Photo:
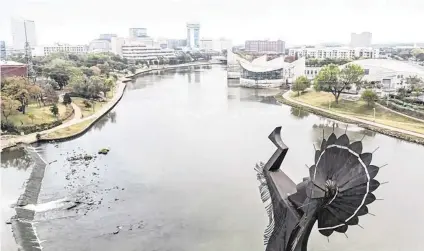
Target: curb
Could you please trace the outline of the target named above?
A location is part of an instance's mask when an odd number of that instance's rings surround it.
[[[278,102],[293,107],[301,109],[314,114],[320,116],[351,124],[354,124],[365,129],[369,130],[395,138],[400,139],[421,145],[424,145],[424,138],[421,138],[397,132],[387,129],[385,129],[358,122],[354,120],[348,119],[347,118],[328,113],[308,107],[292,102],[284,98],[280,93],[279,95],[275,96]]]

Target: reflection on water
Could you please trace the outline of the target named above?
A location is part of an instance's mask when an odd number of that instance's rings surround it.
[[[300,119],[308,117],[310,113],[300,108],[291,107],[290,109],[290,113],[296,118],[299,118]]]
[[[115,123],[116,123],[117,115],[115,111],[112,111],[110,112],[104,116],[93,125],[93,128],[98,129],[96,130],[101,130],[108,122]]]
[[[386,200],[373,203],[369,210],[378,217],[366,215],[359,220],[364,229],[349,227],[348,240],[343,234],[331,236],[329,243],[316,229],[312,232],[308,251],[385,251],[416,250],[422,244],[422,234],[424,203],[419,197],[419,191],[424,190],[422,179],[424,147],[397,140],[350,125],[319,117],[312,114],[307,116],[289,107],[264,104],[280,90],[259,90],[233,87],[228,85],[225,69],[216,65],[209,70],[202,67],[184,72],[172,71],[143,76],[130,83],[124,97],[114,109],[115,115],[104,119],[100,125],[78,139],[62,143],[41,145],[47,163],[58,160],[47,167],[40,197],[45,202],[87,193],[96,201],[96,207],[87,211],[87,205],[82,205],[76,210],[54,210],[45,212],[42,217],[38,214],[37,230],[45,251],[54,250],[92,250],[96,251],[123,250],[156,250],[195,251],[237,250],[254,251],[263,250],[263,233],[268,219],[258,191],[254,167],[256,161],[267,161],[276,149],[266,136],[277,126],[282,126],[282,138],[290,149],[283,163],[282,169],[297,183],[309,174],[304,164],[313,164],[315,151],[312,146],[334,131],[338,136],[346,131],[352,141],[363,139],[365,152],[381,147],[373,156],[373,164],[380,165],[388,163],[389,167],[382,169],[378,175],[378,181],[391,181],[377,190],[376,196]],[[94,154],[103,147],[110,147],[110,154],[96,157],[87,167],[84,163],[72,165],[65,159],[76,152]],[[112,234],[118,226],[123,226],[119,234]],[[3,171],[20,169],[2,167]],[[136,222],[141,228],[131,228]],[[191,75],[191,84],[187,75]]]
[[[11,229],[11,225],[6,225],[5,222],[10,220],[11,217],[15,215],[15,211],[12,207],[17,201],[19,197],[23,192],[25,183],[29,176],[33,162],[31,158],[24,150],[20,149],[21,150],[9,151],[3,151],[1,154],[0,183],[0,208],[1,206],[0,229],[1,233],[0,238],[0,250],[17,250],[17,246],[14,239]]]
[[[27,169],[34,163],[31,158],[23,149],[19,149],[19,150],[10,151],[6,151],[1,153],[1,168],[15,168],[25,170]]]
[[[280,105],[274,97],[282,92],[281,91],[280,89],[260,89],[248,88],[228,86],[227,91],[227,98],[231,100],[235,100],[251,102],[259,102],[269,104]],[[228,80],[229,82],[233,80]]]

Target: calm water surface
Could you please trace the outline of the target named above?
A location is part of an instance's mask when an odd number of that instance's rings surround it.
[[[290,148],[282,167],[297,183],[308,174],[305,164],[313,164],[314,144],[321,140],[323,128],[328,137],[334,125],[336,134],[344,133],[346,126],[289,107],[276,105],[272,97],[279,91],[243,89],[227,83],[225,70],[219,66],[172,71],[142,77],[129,84],[123,99],[109,115],[100,121],[85,135],[69,142],[41,145],[40,152],[47,162],[57,161],[47,167],[39,200],[39,204],[50,205],[38,210],[36,228],[44,250],[173,250],[181,251],[202,250],[210,251],[223,250],[263,250],[262,236],[268,220],[258,192],[254,168],[256,161],[267,161],[276,148],[266,137],[277,126],[282,126],[283,139]],[[419,197],[424,189],[423,166],[424,147],[348,126],[348,134],[351,139],[360,140],[365,134],[364,143],[366,152],[380,147],[372,161],[377,165],[390,164],[377,175],[379,182],[390,181],[377,190],[376,196],[385,200],[375,202],[369,207],[374,216],[367,215],[360,218],[360,223],[364,228],[352,227],[347,231],[348,239],[342,234],[333,233],[329,241],[314,230],[310,240],[309,250],[320,251],[327,250],[336,251],[345,250],[384,251],[417,250],[422,246],[424,201]],[[80,153],[94,154],[102,147],[110,147],[110,153],[85,163],[71,163],[65,158]],[[61,203],[68,200],[85,202],[77,207],[68,210]]]

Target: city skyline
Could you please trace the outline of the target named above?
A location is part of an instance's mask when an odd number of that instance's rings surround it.
[[[288,45],[313,44],[332,42],[348,44],[352,32],[360,33],[365,31],[373,33],[373,44],[398,42],[403,43],[424,42],[424,34],[416,31],[420,15],[424,9],[424,2],[405,0],[378,0],[373,2],[324,0],[319,2],[308,0],[293,1],[289,0],[263,0],[259,6],[256,1],[239,1],[227,2],[223,0],[206,1],[180,0],[137,1],[123,0],[116,4],[103,4],[93,1],[74,0],[70,6],[65,0],[16,0],[1,4],[9,11],[0,17],[0,40],[5,40],[8,45],[12,45],[11,26],[11,18],[16,17],[34,20],[37,27],[37,44],[51,44],[55,42],[61,42],[73,44],[87,44],[101,33],[115,33],[121,36],[128,34],[128,29],[132,27],[146,27],[151,37],[186,38],[186,22],[198,21],[202,27],[201,37],[228,38],[233,40],[235,44],[242,44],[246,40],[265,39],[286,41]],[[160,15],[148,9],[161,9]],[[326,11],[315,11],[324,7]],[[82,9],[91,11],[81,12]]]

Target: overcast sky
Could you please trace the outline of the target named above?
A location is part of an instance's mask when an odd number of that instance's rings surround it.
[[[200,36],[215,38],[224,37],[232,39],[234,43],[242,43],[248,39],[283,39],[289,44],[312,44],[324,42],[349,42],[351,32],[369,31],[373,33],[373,43],[400,42],[424,42],[424,0],[148,0],[0,0],[0,40],[5,40],[10,45],[12,41],[10,28],[12,17],[19,17],[35,21],[38,44],[47,44],[55,42],[86,44],[101,33],[116,33],[120,36],[127,36],[129,27],[146,27],[149,36],[171,38],[186,38],[186,21],[198,21],[201,25]]]

